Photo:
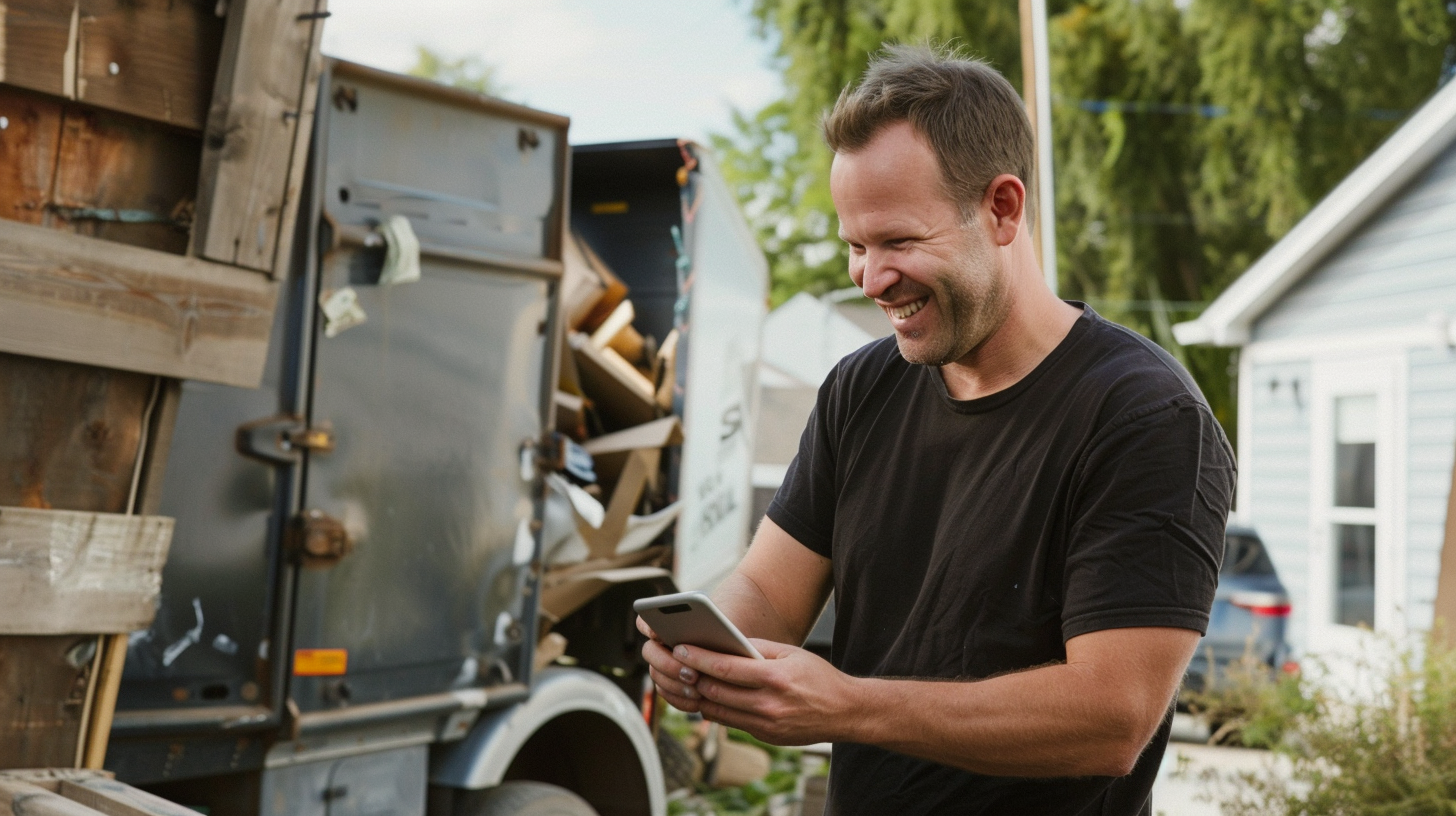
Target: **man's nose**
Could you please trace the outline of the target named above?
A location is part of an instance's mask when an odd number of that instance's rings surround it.
[[[860,287],[867,298],[878,298],[899,280],[901,275],[889,261],[888,254],[871,249],[862,257],[858,277],[855,281]]]

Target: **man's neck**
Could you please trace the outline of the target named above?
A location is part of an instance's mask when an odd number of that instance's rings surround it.
[[[1036,286],[1020,286],[1012,293],[1013,301],[1006,318],[994,333],[961,359],[940,367],[941,376],[951,397],[962,401],[988,396],[1010,387],[1030,373],[1061,343],[1082,313],[1079,309],[1057,298],[1038,281]]]

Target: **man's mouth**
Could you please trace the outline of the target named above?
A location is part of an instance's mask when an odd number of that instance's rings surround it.
[[[887,307],[886,311],[892,317],[896,319],[903,320],[908,318],[916,313],[928,303],[928,298],[922,298],[905,305],[891,308]]]

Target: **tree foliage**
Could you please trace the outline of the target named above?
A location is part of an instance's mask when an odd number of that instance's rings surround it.
[[[424,46],[416,46],[417,56],[415,65],[406,72],[410,75],[432,80],[443,84],[492,96],[502,96],[506,90],[497,77],[497,69],[475,55],[454,58],[450,58]]]
[[[1199,380],[1225,427],[1233,431],[1233,399],[1228,351],[1177,347],[1168,328],[1173,321],[1190,318],[1278,239],[1449,75],[1456,52],[1456,5],[1444,0],[1049,0],[1058,267],[1062,295],[1088,300],[1103,313],[1144,332],[1179,356]],[[734,134],[713,140],[771,258],[776,303],[801,290],[821,292],[847,285],[845,257],[826,188],[831,157],[818,135],[818,122],[843,87],[858,78],[872,53],[886,43],[931,41],[958,45],[1000,69],[1019,88],[1022,78],[1017,0],[754,0],[751,12],[765,36],[775,41],[789,93],[757,114],[740,114]]]

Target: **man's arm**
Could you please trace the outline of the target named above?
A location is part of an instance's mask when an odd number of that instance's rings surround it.
[[[1199,639],[1196,631],[1170,628],[1131,628],[1096,631],[1067,641],[1067,662],[976,681],[931,681],[849,677],[807,651],[762,640],[754,644],[769,659],[758,661],[718,654],[693,647],[678,647],[671,657],[697,674],[686,701],[710,719],[737,727],[771,743],[786,744],[839,741],[869,744],[983,774],[1036,777],[1127,774],[1158,727]]]
[[[746,636],[797,645],[802,644],[823,610],[831,587],[831,561],[804,546],[766,516],[761,523],[748,552],[737,568],[713,593],[714,601],[724,613]]]

